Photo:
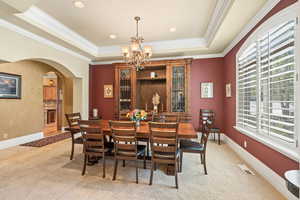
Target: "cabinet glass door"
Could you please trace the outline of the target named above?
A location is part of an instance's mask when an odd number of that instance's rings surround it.
[[[120,87],[119,91],[120,91],[119,97],[120,111],[124,111],[131,110],[131,74],[131,70],[129,69],[121,69],[120,72]]]
[[[172,112],[185,112],[185,68],[186,67],[182,66],[181,66],[172,67],[172,101],[171,106]]]

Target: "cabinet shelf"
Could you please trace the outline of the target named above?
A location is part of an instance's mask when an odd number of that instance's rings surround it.
[[[120,99],[120,102],[131,102],[131,99]]]
[[[160,80],[166,80],[166,77],[157,77],[153,78],[149,77],[140,77],[142,78],[137,78],[138,81],[146,81],[151,80],[149,81]]]

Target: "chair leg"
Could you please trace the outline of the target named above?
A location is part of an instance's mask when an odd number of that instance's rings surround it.
[[[156,163],[152,162],[151,163],[151,169],[150,180],[149,185],[152,185],[153,178],[154,164]]]
[[[175,166],[175,181],[176,189],[178,189],[178,161],[176,161]]]
[[[73,160],[74,148],[74,136],[71,132],[72,141],[71,150],[70,160]]]
[[[118,161],[119,160],[115,159],[115,164],[114,169],[113,180],[117,179],[116,178],[117,170],[118,165]]]
[[[82,177],[85,173],[86,169],[87,158],[87,155],[85,155],[84,158],[84,163],[82,173]]]
[[[103,177],[104,179],[106,174],[105,173],[106,164],[105,161],[105,155],[103,153],[103,159],[102,157],[103,161]]]
[[[136,184],[138,184],[138,160],[136,160]]]
[[[204,154],[200,153],[200,159],[202,165],[203,163],[203,155]]]
[[[144,153],[144,158],[143,156],[144,162],[143,160],[144,164],[144,169],[146,169],[146,153]]]
[[[125,167],[125,160],[123,160],[123,167]]]
[[[182,172],[182,167],[183,163],[182,165],[183,161],[182,163],[183,159],[183,151],[180,151],[180,167],[179,171]]]
[[[220,137],[221,133],[218,133],[218,143],[220,146]]]
[[[203,157],[203,162],[205,175],[207,175],[206,161],[206,156],[204,152]]]
[[[147,153],[147,157],[151,156],[149,154],[150,147],[149,149],[150,144],[148,139],[146,147]]]

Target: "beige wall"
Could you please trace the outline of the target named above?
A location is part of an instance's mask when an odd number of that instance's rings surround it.
[[[82,79],[81,86],[82,91],[77,91],[77,93],[82,93],[81,100],[81,107],[75,110],[80,110],[80,111],[84,119],[88,117],[88,93],[89,73],[88,73],[90,61],[67,52],[62,50],[59,48],[55,48],[42,41],[39,41],[26,37],[18,33],[23,31],[21,31],[12,26],[8,26],[8,28],[4,28],[0,26],[0,59],[11,62],[16,62],[22,60],[34,60],[42,62],[52,66],[59,71],[65,76],[73,79],[74,77]],[[77,88],[73,88],[74,91],[79,89]]]
[[[9,73],[22,75],[22,99],[0,99],[0,141],[3,140],[17,137],[39,132],[42,132],[44,126],[43,103],[43,75],[50,71],[56,71],[48,65],[39,62],[27,61],[21,61],[23,62],[8,63],[0,64],[0,72],[4,72]],[[70,84],[72,89],[72,83],[66,83],[63,88],[66,93],[66,97],[64,97],[64,103],[65,111],[69,110],[72,105],[67,104],[72,103],[72,91],[70,88]],[[71,94],[68,94],[69,89],[71,92]]]

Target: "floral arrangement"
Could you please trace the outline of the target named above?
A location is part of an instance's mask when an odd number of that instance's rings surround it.
[[[147,112],[146,112],[143,110],[138,109],[134,109],[134,110],[128,113],[127,112],[127,117],[131,119],[131,120],[136,122],[139,121],[146,120],[147,116]]]

